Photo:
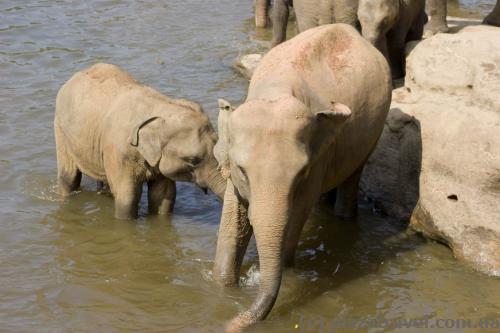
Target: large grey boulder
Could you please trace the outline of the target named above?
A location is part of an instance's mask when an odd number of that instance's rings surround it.
[[[412,49],[407,59],[407,71],[405,86],[394,91],[393,101],[383,134],[374,153],[366,165],[360,186],[363,192],[379,204],[391,215],[404,219],[410,218],[410,226],[431,238],[448,244],[457,258],[462,259],[478,270],[493,275],[500,275],[500,28],[485,26],[469,26],[454,34],[440,34],[421,42]]]

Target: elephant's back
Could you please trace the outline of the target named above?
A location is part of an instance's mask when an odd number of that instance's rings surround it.
[[[257,67],[252,77],[251,85],[260,85],[269,81],[292,82],[295,77],[308,80],[318,77],[330,80],[330,85],[344,79],[349,80],[360,77],[376,77],[381,81],[390,82],[390,69],[383,55],[359,34],[355,28],[347,24],[340,23],[324,25],[310,29],[275,47],[267,53]]]
[[[126,97],[132,92],[142,89],[140,85],[128,74],[117,67],[109,64],[97,64],[87,69],[76,73],[61,87],[57,95],[54,125],[56,136],[60,138],[59,143],[64,145],[82,171],[90,175],[102,173],[101,148],[102,140],[109,130],[109,121],[122,122],[125,114],[114,114],[118,112],[127,112],[127,108],[116,107],[117,103],[123,103],[124,99],[130,99]]]
[[[73,114],[77,115],[83,112],[90,113],[95,113],[106,112],[108,106],[121,94],[128,89],[138,85],[138,83],[127,73],[123,71],[116,66],[109,64],[97,64],[85,70],[75,73],[61,88],[58,93],[56,101],[56,116],[63,116]]]

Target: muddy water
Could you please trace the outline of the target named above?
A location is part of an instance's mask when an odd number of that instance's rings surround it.
[[[121,66],[143,82],[173,96],[180,96],[199,101],[214,120],[216,116],[216,97],[223,97],[236,102],[244,98],[246,83],[228,67],[239,52],[258,49],[252,24],[251,0],[129,1],[41,1],[1,0],[0,8],[0,332],[219,332],[225,320],[249,304],[256,291],[258,278],[255,246],[251,247],[245,263],[241,289],[222,291],[210,279],[220,208],[216,200],[190,185],[182,185],[174,214],[168,219],[147,217],[143,207],[138,221],[123,222],[112,219],[113,203],[111,196],[96,194],[93,182],[85,178],[82,191],[65,202],[55,194],[56,169],[52,123],[55,95],[59,86],[75,72],[97,62],[110,62]],[[335,220],[328,209],[317,209],[306,228],[300,246],[296,268],[286,271],[278,302],[267,321],[252,331],[259,332],[319,332],[322,324],[331,324],[332,320],[368,318],[395,320],[418,318],[440,319],[445,318],[478,320],[483,317],[500,319],[500,280],[473,272],[455,261],[449,249],[406,231],[405,225],[377,215],[364,206],[357,223],[345,223]],[[401,332],[395,327],[365,328],[360,323],[357,332]],[[492,1],[476,1],[483,15],[492,5]],[[425,332],[461,332],[432,328],[431,322]],[[464,3],[463,11],[479,12]]]

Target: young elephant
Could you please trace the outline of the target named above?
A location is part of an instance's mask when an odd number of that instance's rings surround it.
[[[424,25],[427,21],[427,16],[425,12],[425,0],[359,0],[358,17],[361,24],[363,36],[369,40],[377,49],[384,54],[390,64],[393,78],[399,78],[404,76],[405,48],[406,42],[413,40],[418,40],[422,38]]]
[[[228,102],[220,100],[219,128],[220,136],[214,151],[224,173],[228,177],[215,259],[214,278],[224,285],[238,284],[240,265],[253,230],[255,235],[260,263],[260,288],[256,299],[248,310],[240,314],[227,325],[226,332],[237,332],[265,318],[273,306],[279,291],[283,266],[291,265],[302,228],[320,195],[337,188],[335,211],[338,216],[349,217],[356,214],[358,183],[364,164],[372,152],[383,129],[386,116],[390,107],[392,86],[389,67],[384,57],[350,25],[334,24],[313,28],[278,46],[265,55],[252,77],[246,101],[234,111]]]
[[[76,74],[62,86],[57,95],[54,125],[57,153],[58,183],[61,194],[68,195],[79,187],[82,173],[102,182],[106,180],[115,199],[115,217],[120,218],[136,218],[143,183],[148,182],[149,213],[166,214],[173,209],[176,192],[175,181],[189,181],[197,184],[204,189],[209,188],[220,198],[225,191],[225,181],[220,175],[212,150],[218,138],[207,117],[198,104],[184,100],[169,98],[148,87],[142,86],[129,75],[114,65],[98,64]]]

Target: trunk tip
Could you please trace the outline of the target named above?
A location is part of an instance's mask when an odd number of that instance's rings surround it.
[[[245,329],[254,324],[257,322],[257,318],[251,313],[248,311],[246,311],[241,313],[226,324],[224,332],[227,333],[239,333],[244,332]]]

